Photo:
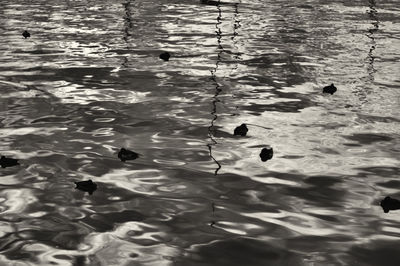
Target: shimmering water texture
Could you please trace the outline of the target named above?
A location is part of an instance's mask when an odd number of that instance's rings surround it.
[[[0,0],[0,157],[0,247],[0,265],[180,265],[184,266],[227,265],[325,265],[400,265],[400,250],[399,109],[400,9],[398,1],[358,0],[350,1],[290,0],[200,0]]]

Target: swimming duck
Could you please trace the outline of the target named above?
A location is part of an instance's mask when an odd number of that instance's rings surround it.
[[[222,4],[224,4],[219,0],[200,0],[200,3],[206,5],[218,6]]]
[[[327,86],[326,85],[323,89],[323,93],[330,93],[332,96],[337,90],[338,89],[334,86],[333,82],[331,85]]]
[[[160,54],[159,58],[164,60],[165,61],[169,61],[170,55],[170,53],[166,52],[164,52]]]
[[[263,148],[260,154],[260,157],[263,162],[267,161],[268,160],[272,159],[273,155],[273,151],[272,147],[265,147],[267,148]]]
[[[127,160],[134,160],[138,158],[139,156],[139,154],[135,152],[128,150],[124,148],[121,148],[118,154],[118,158],[123,162],[125,162]]]
[[[85,181],[73,182],[76,184],[76,188],[74,188],[82,191],[87,192],[88,192],[90,196],[97,188],[97,184],[92,181],[93,180],[87,180],[89,181]]]
[[[394,199],[390,198],[392,197],[386,196],[385,199],[380,202],[380,205],[383,209],[385,213],[387,213],[391,210],[395,210],[400,209],[400,200]]]
[[[30,37],[30,33],[26,30],[22,33],[22,35],[25,39]]]
[[[19,159],[7,158],[5,156],[1,156],[0,160],[0,164],[2,168],[10,167],[14,166],[19,165],[18,160]]]
[[[247,132],[248,132],[248,128],[247,128],[246,124],[241,124],[241,125],[235,128],[234,131],[234,135],[246,136]]]

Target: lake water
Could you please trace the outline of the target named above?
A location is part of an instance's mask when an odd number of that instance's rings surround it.
[[[156,0],[0,0],[0,155],[20,160],[20,165],[0,169],[0,265],[11,265],[339,265],[400,265],[400,211],[383,212],[379,202],[387,196],[400,199],[400,107],[400,7],[398,1],[246,0],[238,1]],[[141,154],[137,160],[121,162],[116,155],[122,146]],[[97,184],[97,190],[90,195],[75,188],[74,182],[90,180]],[[268,145],[274,149],[274,158],[263,163],[259,156],[261,149]],[[249,129],[246,137],[233,135],[234,128],[245,122]],[[322,93],[322,88],[333,83],[338,89],[334,95]],[[168,62],[158,57],[165,50],[172,55]],[[24,39],[21,33],[27,29],[32,37]]]

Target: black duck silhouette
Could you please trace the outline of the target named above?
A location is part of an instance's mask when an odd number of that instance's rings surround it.
[[[86,181],[73,182],[76,184],[76,188],[74,188],[82,191],[87,192],[88,192],[90,196],[97,188],[97,184],[95,183],[91,180],[88,180]]]
[[[139,156],[139,154],[135,152],[128,150],[124,148],[121,148],[118,154],[118,158],[123,162],[127,161],[128,160],[134,160],[138,158]]]
[[[273,151],[272,147],[265,147],[267,148],[263,148],[260,154],[260,157],[263,162],[267,161],[268,160],[272,159],[273,155]]]
[[[248,132],[248,128],[247,128],[246,124],[241,124],[241,125],[235,128],[234,131],[234,135],[246,136],[247,132]]]
[[[0,160],[0,164],[2,168],[10,167],[14,166],[19,165],[18,160],[19,159],[7,158],[5,156],[1,156]]]
[[[200,3],[206,5],[219,5],[220,3],[220,1],[210,0],[200,0]]]
[[[219,0],[200,0],[200,3],[204,5],[218,6],[221,5],[230,4],[228,3],[222,2]]]
[[[160,54],[159,58],[164,60],[165,61],[169,61],[170,55],[170,53],[166,52],[164,52]]]
[[[333,82],[331,85],[327,86],[326,85],[323,89],[323,93],[330,93],[332,96],[337,90],[338,89],[334,86]]]
[[[25,30],[22,34],[22,35],[25,39],[30,37],[30,33],[29,32]]]
[[[386,198],[380,202],[380,205],[383,209],[385,213],[387,213],[391,210],[395,210],[400,209],[400,200],[394,199],[388,196]]]

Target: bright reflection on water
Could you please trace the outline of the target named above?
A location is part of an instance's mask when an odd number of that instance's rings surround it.
[[[19,159],[20,165],[0,169],[0,264],[9,265],[400,265],[398,241],[399,237],[400,212],[384,213],[379,203],[385,196],[400,197],[399,167],[399,110],[400,10],[395,0],[379,1],[282,1],[116,0],[30,0],[18,1],[2,0],[0,11],[0,117],[1,155]],[[122,146],[141,154],[137,160],[123,163],[116,156]],[[92,195],[75,189],[75,182],[89,179],[98,185]],[[275,149],[273,159],[263,163],[259,157],[260,149],[269,144]],[[233,136],[233,128],[245,122],[250,129],[246,137]],[[335,95],[321,94],[322,87],[333,83],[339,88]],[[165,62],[157,57],[163,50],[171,53],[171,61]],[[20,35],[26,28],[32,35],[26,40]]]

